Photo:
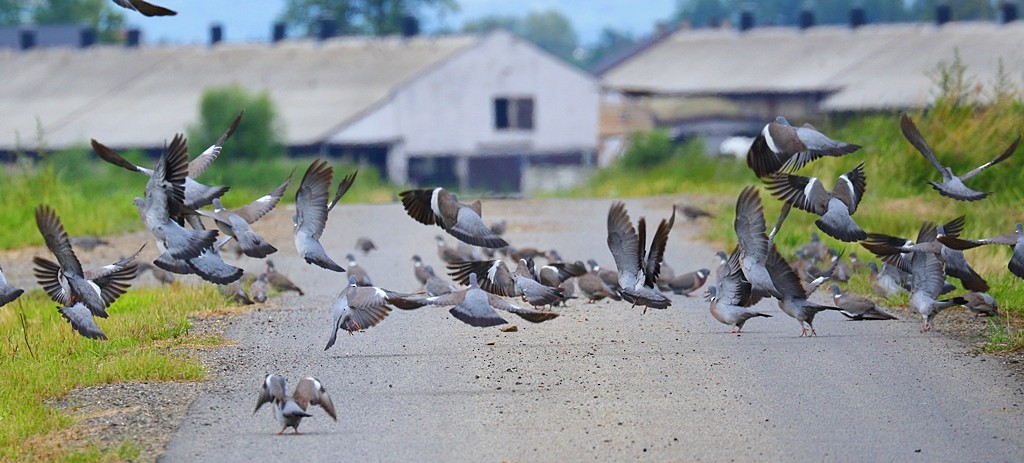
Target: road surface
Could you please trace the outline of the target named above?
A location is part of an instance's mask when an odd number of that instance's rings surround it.
[[[991,357],[970,355],[962,345],[938,333],[919,333],[920,319],[907,317],[895,322],[848,322],[835,313],[821,313],[816,324],[818,338],[800,338],[798,323],[767,300],[757,307],[775,316],[751,320],[739,337],[711,318],[704,298],[674,296],[671,309],[642,311],[625,303],[572,301],[559,318],[539,325],[508,317],[520,330],[511,333],[465,326],[439,307],[392,313],[381,325],[351,336],[342,332],[332,350],[323,351],[330,327],[330,307],[346,276],[306,265],[297,258],[289,238],[291,211],[281,210],[256,225],[282,250],[271,259],[307,291],[306,296],[281,295],[274,303],[235,320],[226,334],[238,344],[218,351],[206,392],[198,396],[161,461],[475,461],[1024,461],[1024,397],[1019,380]],[[360,235],[374,238],[380,250],[358,258],[378,286],[403,292],[416,289],[410,258],[415,253],[437,269],[443,269],[433,244],[440,229],[413,222],[398,204],[341,206],[332,212],[323,244],[340,263]],[[614,266],[605,242],[605,221],[610,200],[485,201],[484,220],[508,219],[508,239],[513,245],[557,249],[567,261],[594,257],[605,266]],[[336,423],[318,408],[300,425],[301,436],[280,436],[270,407],[252,412],[262,379],[268,371],[287,376],[290,389],[301,376],[314,375],[323,382],[339,411]],[[698,228],[679,217],[670,236],[666,259],[678,272],[716,265],[715,249],[696,240]],[[668,216],[672,203],[666,197],[625,201],[633,219],[644,214],[651,223]],[[258,261],[242,261],[250,271],[260,268]]]

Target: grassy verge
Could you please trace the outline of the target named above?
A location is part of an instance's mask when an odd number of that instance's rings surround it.
[[[142,229],[143,225],[132,202],[133,197],[143,196],[147,179],[144,175],[127,171],[99,160],[89,149],[76,149],[44,155],[38,163],[26,159],[0,168],[0,195],[5,201],[5,207],[0,209],[0,249],[9,249],[21,246],[43,244],[34,221],[34,207],[43,203],[52,205],[73,234],[113,235]],[[268,193],[282,183],[292,169],[297,169],[292,182],[282,202],[294,202],[294,193],[311,159],[282,158],[253,163],[219,158],[199,180],[210,185],[227,185],[233,188],[222,198],[226,207],[237,207],[248,203]],[[361,167],[357,180],[344,198],[343,202],[388,202],[396,190],[382,181],[378,172],[371,167]],[[342,163],[331,163],[335,168],[335,183],[357,167]],[[152,166],[155,162],[136,153],[124,153],[125,157],[139,165]]]
[[[0,461],[47,461],[56,460],[85,461],[130,459],[139,451],[129,442],[109,449],[92,446],[70,449],[60,436],[75,422],[74,418],[45,403],[54,399],[59,399],[75,388],[102,384],[145,381],[196,381],[205,378],[205,371],[199,360],[178,348],[197,345],[217,345],[223,341],[215,337],[190,335],[188,315],[225,305],[214,286],[175,286],[168,288],[131,290],[108,309],[110,317],[97,322],[111,340],[104,342],[88,340],[74,332],[41,291],[28,292],[18,300],[0,309],[0,371],[5,372],[0,377]]]

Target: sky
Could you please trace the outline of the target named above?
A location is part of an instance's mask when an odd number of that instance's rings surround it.
[[[456,0],[461,10],[444,18],[426,17],[422,27],[427,33],[442,27],[458,30],[464,21],[492,15],[524,16],[532,11],[559,10],[569,17],[582,43],[587,44],[594,42],[603,28],[609,26],[641,36],[651,33],[655,22],[668,18],[674,10],[675,0]],[[179,13],[174,17],[148,18],[126,11],[128,25],[142,29],[144,43],[204,43],[208,40],[210,24],[218,23],[224,27],[224,40],[229,42],[268,41],[273,22],[284,12],[286,0],[150,0],[156,3],[175,10]]]

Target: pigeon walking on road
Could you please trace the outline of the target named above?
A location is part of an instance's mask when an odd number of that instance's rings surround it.
[[[830,289],[833,296],[833,303],[842,310],[839,311],[845,316],[851,320],[891,320],[898,318],[883,311],[878,308],[875,302],[865,297],[843,293],[837,284],[831,284]]]

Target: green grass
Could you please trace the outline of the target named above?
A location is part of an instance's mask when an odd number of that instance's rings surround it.
[[[111,449],[88,445],[81,447],[70,446],[59,437],[74,424],[75,418],[45,403],[63,397],[72,389],[102,384],[147,381],[195,381],[205,379],[206,372],[200,362],[183,347],[217,345],[223,342],[217,337],[198,337],[189,333],[188,315],[226,305],[212,285],[196,286],[175,285],[167,288],[130,290],[108,309],[109,318],[97,322],[110,341],[94,341],[80,337],[59,314],[54,303],[38,290],[27,293],[18,300],[0,309],[0,371],[5,372],[0,377],[0,460],[9,461],[65,460],[70,461],[102,461],[131,459],[138,451],[130,442]]]
[[[55,209],[71,235],[111,235],[140,230],[144,227],[131,200],[137,196],[143,196],[147,177],[109,164],[99,159],[88,149],[74,149],[45,155],[37,163],[25,158],[0,168],[0,197],[5,198],[5,207],[0,209],[0,250],[43,243],[34,220],[34,208],[40,204],[49,204]],[[226,207],[237,207],[248,203],[268,193],[282,183],[292,169],[296,169],[292,182],[283,199],[285,203],[294,202],[295,191],[311,159],[282,158],[255,162],[219,159],[199,179],[208,185],[226,185],[232,188],[222,199]],[[373,167],[361,167],[357,179],[342,201],[348,203],[390,201],[395,189],[382,181],[378,172]],[[335,162],[335,187],[343,176],[356,169],[353,165]],[[154,160],[145,158],[138,152],[122,153],[130,161],[143,166],[153,166]]]

